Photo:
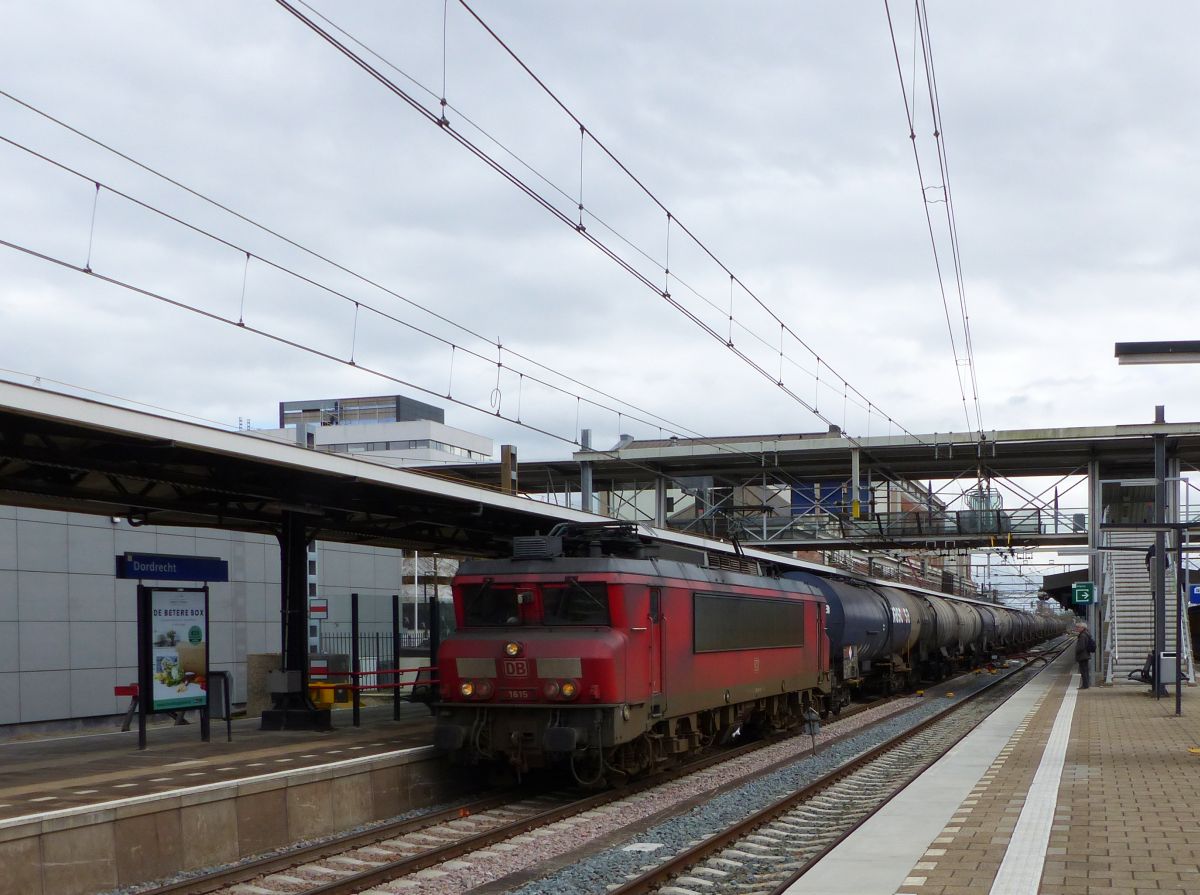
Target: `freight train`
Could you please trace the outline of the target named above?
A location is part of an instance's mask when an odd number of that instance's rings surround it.
[[[434,738],[436,747],[467,763],[503,763],[519,771],[562,763],[582,782],[640,774],[675,756],[762,730],[793,726],[810,710],[822,716],[839,712],[856,691],[892,692],[1046,640],[1066,629],[1063,621],[982,601],[968,600],[686,536],[669,536],[628,523],[561,524],[547,536],[515,538],[512,558],[462,563],[452,585],[458,631],[441,644]]]

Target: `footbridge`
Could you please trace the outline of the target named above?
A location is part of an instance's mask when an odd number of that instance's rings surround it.
[[[1109,485],[1123,487],[1124,521],[1150,521],[1156,436],[1165,440],[1170,478],[1200,465],[1200,422],[993,431],[983,434],[942,433],[850,439],[837,432],[702,439],[625,440],[611,450],[581,449],[568,460],[522,463],[519,472],[520,489],[565,506],[590,506],[602,513],[773,549],[814,550],[897,548],[967,550],[997,546],[1014,547],[1094,545],[1104,506],[1117,500]],[[498,466],[452,466],[446,474],[494,486],[500,482]],[[1008,505],[998,498],[1004,480]],[[1039,479],[1037,491],[1021,483]]]

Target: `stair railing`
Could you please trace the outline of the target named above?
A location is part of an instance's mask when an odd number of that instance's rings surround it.
[[[1117,595],[1115,565],[1112,551],[1102,551],[1101,556],[1103,557],[1102,592],[1104,635],[1104,684],[1112,684],[1116,665],[1119,659],[1119,653],[1116,606]]]

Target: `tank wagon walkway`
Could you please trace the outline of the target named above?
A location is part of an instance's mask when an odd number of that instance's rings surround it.
[[[789,895],[1113,895],[1200,891],[1200,691],[1184,687],[1182,717],[1174,715],[1174,691],[1156,702],[1147,686],[1128,684],[1077,690],[1079,679],[1069,655],[1064,655],[884,809],[850,836],[789,890]]]

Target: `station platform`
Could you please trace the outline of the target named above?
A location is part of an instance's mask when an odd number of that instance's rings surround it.
[[[224,721],[212,723],[210,742],[201,742],[198,722],[185,725],[157,724],[147,730],[147,749],[137,750],[137,730],[8,741],[0,744],[0,888],[1,895],[86,895],[168,876],[179,871],[215,865],[401,813],[455,795],[459,789],[430,745],[433,721],[427,706],[406,703],[397,722],[390,705],[363,707],[360,727],[352,726],[351,710],[334,710],[332,731],[260,731],[258,718],[234,721],[231,741],[227,741]]]
[[[1200,891],[1200,690],[1184,685],[1181,716],[1175,716],[1175,689],[1156,701],[1147,685],[1127,683],[1077,690],[1079,679],[1070,649],[876,815],[868,820],[787,891],[792,895],[1136,895],[1167,891]]]

